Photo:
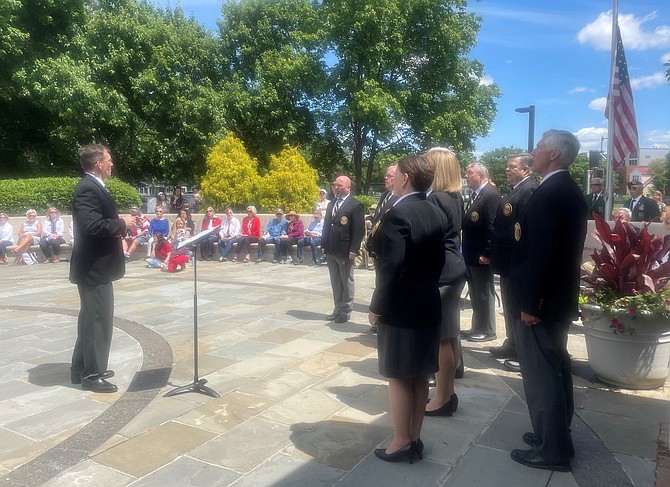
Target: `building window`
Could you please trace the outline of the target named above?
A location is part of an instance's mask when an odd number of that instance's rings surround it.
[[[631,182],[637,182],[637,183],[641,182],[640,176],[638,175],[632,175],[631,178]]]
[[[631,166],[637,166],[638,164],[638,156],[637,152],[632,152],[628,157],[628,165]]]

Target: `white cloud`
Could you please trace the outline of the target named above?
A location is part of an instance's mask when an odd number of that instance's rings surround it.
[[[654,11],[648,15],[638,19],[632,14],[619,14],[619,24],[625,48],[635,50],[642,50],[656,48],[664,48],[670,45],[670,25],[663,25],[656,27],[652,30],[643,30],[644,24],[656,18],[658,14]],[[580,44],[588,44],[599,50],[611,50],[611,24],[612,10],[599,14],[596,20],[588,24],[580,30],[577,37]]]
[[[574,133],[580,142],[582,152],[590,150],[600,150],[601,146],[602,137],[608,137],[608,128],[587,127],[580,129]]]
[[[484,75],[480,80],[480,85],[489,86],[494,84],[494,82],[495,82],[493,77],[488,75]]]
[[[604,112],[607,102],[607,97],[600,97],[602,98],[597,98],[591,101],[588,106],[589,109],[596,111]]]
[[[663,54],[660,59],[660,62],[663,64],[669,63],[670,61],[670,52]]]
[[[631,86],[633,89],[656,88],[654,87],[665,85],[666,81],[665,76],[663,72],[658,72],[651,75],[634,78],[631,78]]]
[[[654,146],[660,146],[667,147],[668,144],[670,144],[670,131],[652,130],[647,135],[647,140]]]
[[[583,87],[575,87],[569,91],[570,94],[579,93],[591,93],[595,91],[595,90],[589,88]]]

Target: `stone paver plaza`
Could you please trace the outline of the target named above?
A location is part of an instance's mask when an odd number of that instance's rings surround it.
[[[388,444],[392,431],[385,380],[377,372],[375,336],[368,333],[367,305],[374,283],[374,272],[358,270],[356,304],[350,323],[334,324],[323,319],[333,308],[326,267],[199,262],[199,374],[221,398],[191,393],[164,398],[164,393],[193,381],[193,269],[179,274],[166,274],[135,261],[128,264],[127,276],[116,284],[116,327],[110,362],[118,394],[93,394],[69,384],[69,363],[75,336],[78,299],[76,288],[67,281],[68,263],[0,268],[0,485],[5,486],[270,486],[598,486],[642,486],[667,485],[668,387],[652,391],[617,391],[597,381],[587,365],[581,325],[574,323],[568,345],[574,359],[576,413],[572,431],[577,451],[571,474],[528,469],[510,460],[509,451],[524,447],[520,436],[530,428],[519,375],[505,370],[482,346],[465,343],[466,376],[455,384],[460,400],[458,412],[451,418],[426,418],[422,438],[426,445],[424,460],[413,465],[381,463],[372,453],[375,447]],[[461,326],[469,329],[470,309],[466,299]],[[503,320],[498,315],[498,336],[504,336]]]

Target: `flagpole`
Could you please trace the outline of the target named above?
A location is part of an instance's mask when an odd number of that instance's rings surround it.
[[[612,91],[614,83],[614,78],[617,49],[616,31],[618,20],[618,0],[613,0],[611,41],[611,53],[610,74],[608,104],[608,111],[611,115],[608,121],[608,143],[606,175],[606,185],[605,218],[610,220],[613,208],[613,198],[614,164],[612,159],[614,151],[614,109],[613,105],[614,101],[614,96],[612,96]]]

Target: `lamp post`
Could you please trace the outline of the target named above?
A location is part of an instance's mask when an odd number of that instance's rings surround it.
[[[601,135],[600,151],[602,154],[603,150],[603,144],[604,140],[608,140],[608,137],[602,136]]]
[[[531,106],[516,108],[515,111],[519,113],[528,113],[529,115],[528,143],[528,153],[532,152],[534,145],[534,138],[535,116],[535,105],[529,105]]]

